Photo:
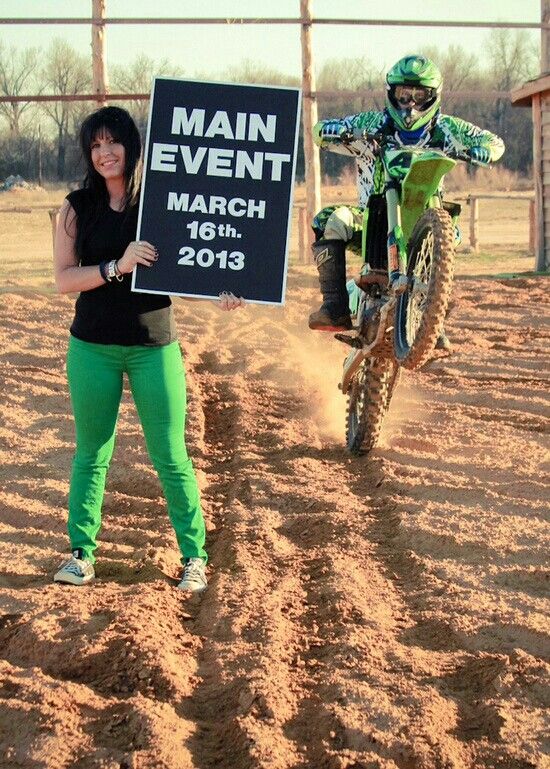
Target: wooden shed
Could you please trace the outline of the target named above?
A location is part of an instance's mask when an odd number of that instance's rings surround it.
[[[535,235],[534,240],[537,271],[546,271],[550,269],[550,74],[546,73],[516,89],[511,94],[511,101],[514,106],[531,106],[533,123],[533,171],[535,194]]]

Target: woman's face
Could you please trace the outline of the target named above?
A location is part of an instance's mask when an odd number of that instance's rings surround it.
[[[95,170],[106,180],[120,179],[124,177],[125,165],[125,150],[124,146],[113,138],[106,128],[104,129],[93,138],[91,145],[91,159]]]

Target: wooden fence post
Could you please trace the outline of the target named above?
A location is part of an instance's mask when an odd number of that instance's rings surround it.
[[[321,190],[319,148],[313,142],[312,131],[313,127],[318,121],[317,101],[314,93],[316,88],[312,52],[312,23],[311,0],[300,0],[301,20],[302,71],[304,148],[305,164],[306,202],[307,219],[311,222],[321,206]],[[312,242],[313,232],[308,242]]]
[[[305,206],[298,206],[298,221],[299,247],[298,263],[306,265],[310,263],[310,247],[312,239],[312,233],[310,234],[310,229],[308,226],[307,211]]]
[[[55,208],[48,211],[50,219],[52,232],[52,248],[55,249],[55,240],[56,232],[59,216],[59,208]]]
[[[105,60],[105,25],[102,23],[105,18],[106,12],[106,0],[92,0],[92,17],[96,19],[101,19],[102,22],[97,22],[92,24],[92,64],[93,86],[93,93],[97,95],[106,93],[108,88],[108,84]],[[104,98],[99,96],[97,102],[98,107],[104,106],[105,102]]]
[[[471,195],[469,196],[470,212],[470,248],[473,253],[478,253],[479,248],[478,241],[478,224],[479,202],[477,197]]]
[[[529,243],[528,247],[529,253],[535,253],[535,229],[536,225],[535,218],[535,201],[530,199],[529,204]]]

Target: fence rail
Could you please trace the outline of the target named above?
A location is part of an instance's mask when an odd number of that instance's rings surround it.
[[[470,207],[469,228],[469,246],[472,253],[479,253],[479,200],[485,199],[490,200],[500,199],[501,200],[524,200],[529,202],[529,233],[528,248],[529,252],[534,254],[535,250],[535,198],[534,193],[527,195],[502,195],[498,194],[474,193],[470,194],[464,198],[459,198],[456,200],[465,200]]]
[[[150,99],[150,93],[97,93],[90,94],[46,94],[24,95],[8,95],[0,96],[0,103],[8,103],[35,102],[39,103],[56,101],[63,102],[106,101],[145,101]],[[362,99],[375,98],[383,99],[386,91],[365,89],[360,91],[354,90],[320,90],[304,93],[305,97],[315,98],[322,97],[336,97],[351,98],[360,96]],[[443,92],[443,98],[451,95],[455,98],[475,98],[492,101],[496,99],[510,99],[510,91],[486,91],[458,90],[451,92]]]
[[[469,237],[468,250],[472,253],[479,253],[479,200],[525,200],[528,204],[528,220],[529,224],[528,237],[528,252],[534,254],[535,250],[535,200],[534,192],[526,194],[507,195],[484,193],[474,193],[453,198],[453,202],[465,202],[469,207],[469,224],[468,233]],[[297,212],[298,238],[298,261],[301,265],[310,263],[309,248],[313,240],[313,233],[308,221],[305,203],[297,203],[294,207]]]
[[[534,193],[515,195],[505,195],[482,193],[473,193],[458,197],[454,197],[454,202],[464,202],[470,207],[469,220],[469,239],[468,250],[472,253],[479,253],[479,200],[523,200],[529,204],[528,215],[529,226],[528,245],[528,251],[534,254],[535,242],[535,206]],[[294,203],[293,210],[293,225],[294,231],[297,235],[297,254],[296,263],[304,265],[313,264],[310,249],[313,238],[313,232],[309,224],[305,202]],[[51,203],[33,203],[28,205],[4,206],[0,207],[0,213],[19,214],[30,214],[38,210],[48,211],[52,230],[52,241],[54,241],[59,211],[60,209],[51,205]]]
[[[165,18],[153,17],[115,17],[105,18],[93,17],[59,17],[55,18],[23,17],[8,17],[0,18],[0,25],[95,25],[99,26],[116,25],[149,25],[153,24],[166,25],[260,25],[273,24],[290,25],[294,24],[307,25],[339,25],[362,26],[402,26],[435,28],[510,29],[529,29],[550,30],[550,24],[538,22],[507,22],[444,20],[432,20],[418,19],[414,20],[388,19],[365,19],[314,17],[310,19],[306,17],[213,17],[209,18],[199,17],[169,17]]]

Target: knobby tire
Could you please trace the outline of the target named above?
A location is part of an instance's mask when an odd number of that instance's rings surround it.
[[[451,218],[444,209],[434,208],[426,211],[418,221],[409,240],[408,257],[408,276],[411,280],[408,290],[400,296],[397,303],[394,336],[394,351],[399,364],[408,369],[414,369],[423,365],[432,355],[438,338],[442,330],[452,288],[454,264],[454,230]],[[427,290],[421,301],[412,294],[413,282],[415,275],[427,284]],[[417,329],[411,330],[411,324],[417,325]]]
[[[393,392],[397,383],[399,375],[399,368],[391,358],[367,358],[361,365],[353,379],[349,393],[346,417],[346,437],[347,449],[352,453],[358,453],[362,450],[367,452],[374,448],[378,443],[383,420],[388,410]]]

